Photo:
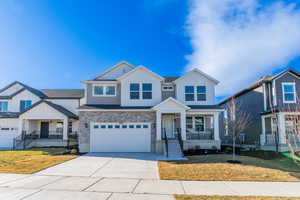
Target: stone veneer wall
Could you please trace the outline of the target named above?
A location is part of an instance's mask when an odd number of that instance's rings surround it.
[[[82,152],[89,152],[90,146],[90,123],[93,122],[114,122],[121,123],[140,122],[144,122],[151,123],[151,151],[155,153],[156,135],[156,130],[155,126],[156,118],[155,112],[136,111],[132,112],[124,111],[125,112],[116,111],[106,112],[98,111],[94,112],[90,111],[80,111],[79,114],[79,122],[80,120],[79,129],[79,151]]]

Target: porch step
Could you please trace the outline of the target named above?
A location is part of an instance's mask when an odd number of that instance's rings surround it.
[[[175,158],[173,159],[183,158],[183,154],[178,140],[168,140],[168,155],[170,159]]]

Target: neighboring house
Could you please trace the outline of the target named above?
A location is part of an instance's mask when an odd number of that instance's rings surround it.
[[[80,123],[79,130],[79,148],[80,152],[148,152],[165,153],[168,148],[171,153],[172,148],[179,148],[178,144],[183,144],[183,149],[199,148],[203,149],[220,148],[219,127],[219,113],[223,111],[218,105],[215,105],[215,87],[219,82],[196,68],[180,77],[163,77],[153,72],[149,69],[143,66],[134,67],[126,62],[121,62],[91,80],[83,81],[85,88],[85,94],[84,105],[79,106],[79,119]],[[166,145],[166,140],[169,145]]]
[[[53,89],[37,90],[19,82],[13,82],[13,83],[0,90],[0,149],[9,149],[13,147],[15,142],[20,142],[14,145],[22,145],[18,148],[33,146],[65,146],[70,136],[74,136],[78,129],[78,113],[77,109],[80,105],[84,94],[84,90],[59,90]]]
[[[275,75],[263,77],[259,80],[245,89],[221,102],[219,105],[226,109],[228,106],[231,99],[234,98],[237,103],[243,112],[247,112],[250,117],[250,123],[240,137],[241,142],[245,144],[255,145],[259,144],[261,149],[268,150],[276,150],[276,146],[278,146],[280,151],[288,151],[287,139],[296,123],[291,120],[291,116],[300,115],[300,107],[298,98],[300,93],[300,74],[292,70],[287,70]],[[226,125],[220,127],[221,140],[223,144],[230,144],[228,138],[232,138],[226,129]],[[221,120],[221,124],[226,124],[227,111],[225,111]],[[299,138],[293,137],[292,139],[299,145]]]

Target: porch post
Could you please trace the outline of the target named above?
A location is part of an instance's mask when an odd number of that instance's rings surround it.
[[[285,115],[281,113],[279,113],[278,116],[278,125],[279,131],[278,135],[279,139],[279,144],[286,144],[286,134],[285,119]]]
[[[182,111],[180,114],[180,119],[181,125],[180,123],[181,130],[182,140],[186,140],[186,111]]]
[[[156,111],[156,138],[158,141],[161,140],[161,113],[160,111]]]
[[[19,119],[18,128],[18,134],[21,135],[22,134],[23,126],[23,119],[21,118]]]
[[[266,138],[266,133],[265,122],[265,118],[267,117],[263,116],[261,118],[262,122],[261,120],[262,126],[262,133],[260,139],[260,144],[263,145],[264,145],[266,141],[265,142]]]
[[[214,113],[214,140],[220,140],[219,131],[219,113]]]
[[[68,118],[65,118],[63,121],[63,140],[67,140],[68,138]]]

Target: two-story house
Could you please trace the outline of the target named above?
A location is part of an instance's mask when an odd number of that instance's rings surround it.
[[[85,104],[79,107],[79,119],[80,123],[79,146],[80,152],[148,152],[165,153],[171,148],[179,144],[184,149],[197,148],[208,149],[213,148],[220,149],[219,126],[219,114],[222,110],[219,105],[215,105],[215,87],[218,81],[198,69],[194,69],[180,77],[163,77],[143,66],[134,66],[126,62],[120,62],[91,80],[81,81],[85,87]]]
[[[69,138],[74,135],[78,130],[78,113],[77,109],[80,105],[80,102],[83,97],[84,91],[82,90],[63,90],[51,89],[39,90],[28,86],[20,82],[14,82],[0,90],[0,149],[10,149],[15,145],[16,148],[26,148],[32,146],[65,146]]]
[[[255,145],[259,144],[261,149],[266,150],[271,150],[288,151],[288,140],[292,140],[292,143],[299,147],[300,142],[299,138],[292,134],[296,127],[299,126],[300,112],[299,98],[300,90],[300,75],[295,71],[289,69],[275,75],[262,77],[262,78],[243,90],[221,102],[219,105],[226,109],[231,99],[234,98],[238,103],[240,109],[248,114],[251,121],[243,132],[243,139],[245,144]],[[222,142],[226,142],[226,138],[230,137],[230,134],[225,126],[220,126],[220,131]],[[227,120],[224,114],[225,119],[223,121]]]

